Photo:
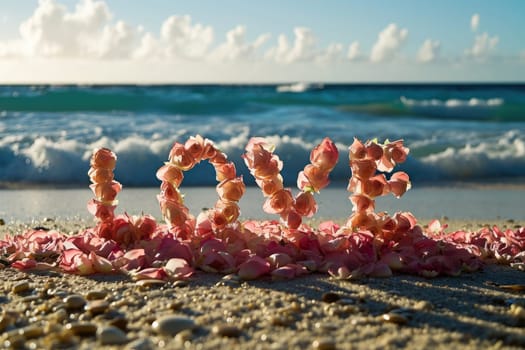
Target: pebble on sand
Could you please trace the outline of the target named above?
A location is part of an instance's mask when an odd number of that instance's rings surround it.
[[[187,329],[192,329],[196,326],[194,320],[185,316],[179,315],[167,315],[159,318],[152,323],[152,328],[159,334],[164,335],[171,336],[175,335],[180,332]]]
[[[84,307],[86,303],[86,300],[80,295],[74,294],[66,297],[63,300],[64,303],[66,308],[71,310],[72,309],[80,309]]]
[[[238,337],[242,334],[242,330],[237,327],[232,325],[214,325],[212,329],[212,333],[222,336],[227,337],[233,338]]]
[[[383,321],[400,325],[406,324],[408,321],[409,320],[405,317],[399,314],[394,312],[390,312],[390,313],[383,314],[381,317]]]
[[[94,300],[98,300],[106,298],[107,294],[109,294],[105,291],[101,290],[93,290],[86,293],[85,298],[90,301]]]
[[[73,322],[75,323],[70,323],[66,324],[65,329],[70,331],[74,334],[78,336],[92,336],[96,334],[97,328],[98,328],[96,324],[88,322]]]
[[[322,295],[322,301],[328,303],[333,303],[341,299],[340,295],[334,292],[327,292]]]
[[[21,294],[26,292],[30,290],[31,288],[29,282],[24,280],[24,281],[17,282],[17,283],[13,285],[12,290],[13,293],[17,294]]]
[[[104,313],[108,309],[109,305],[108,301],[102,300],[94,300],[85,305],[85,310],[93,315],[96,315]]]
[[[144,338],[140,339],[137,339],[127,344],[125,348],[127,350],[153,350],[157,348],[149,338]]]
[[[331,339],[315,339],[312,344],[312,348],[316,350],[334,350],[336,349],[336,345],[334,341]]]
[[[112,326],[106,326],[98,328],[96,335],[98,340],[102,345],[118,345],[127,343],[128,341],[127,335],[120,329],[116,327]]]

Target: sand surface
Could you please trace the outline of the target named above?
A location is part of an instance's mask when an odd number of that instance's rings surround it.
[[[367,278],[351,281],[335,280],[326,275],[314,274],[287,281],[273,281],[269,278],[248,282],[240,281],[234,277],[199,272],[185,282],[138,282],[121,275],[83,277],[52,272],[22,272],[9,268],[0,269],[0,277],[3,282],[0,286],[0,344],[13,347],[90,349],[94,348],[165,349],[376,349],[402,348],[417,349],[517,349],[525,347],[525,272],[504,266],[488,265],[481,271],[460,276],[429,279],[415,276],[399,275],[388,278]],[[40,223],[69,233],[78,231],[86,222],[48,222]],[[0,225],[0,232],[16,232],[25,228],[21,225]],[[483,225],[476,222],[453,222],[456,227]],[[103,304],[100,311],[89,311],[90,306]],[[521,290],[510,289],[507,285],[521,285]],[[500,224],[517,225],[522,223],[502,222]]]
[[[522,204],[525,193],[525,185],[519,186],[515,184],[470,187],[468,184],[437,187],[415,187],[406,193],[402,198],[398,199],[390,195],[377,198],[376,212],[385,211],[391,213],[399,211],[409,211],[419,218],[437,218],[446,217],[457,220],[465,219],[476,220],[525,220],[525,213]],[[44,218],[65,219],[91,219],[85,205],[94,194],[86,187],[65,189],[47,188],[5,189],[0,191],[0,217],[8,223],[19,222],[28,222],[34,219],[40,220]],[[119,202],[117,213],[128,213],[134,216],[144,212],[160,218],[159,204],[156,196],[159,192],[159,188],[132,188],[124,187],[118,198]],[[345,187],[334,186],[324,189],[315,197],[319,205],[319,210],[315,217],[333,219],[348,217],[351,213],[352,207]],[[185,204],[195,216],[201,209],[213,206],[217,198],[216,189],[212,187],[184,187],[180,189],[185,196]],[[239,202],[243,218],[268,219],[276,219],[275,215],[264,213],[262,209],[264,198],[258,188],[250,186]]]

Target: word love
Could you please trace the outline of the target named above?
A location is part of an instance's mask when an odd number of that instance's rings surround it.
[[[168,160],[157,172],[157,177],[162,181],[161,192],[158,198],[162,214],[171,231],[180,237],[189,238],[197,229],[201,232],[205,230],[219,231],[236,222],[241,214],[238,204],[246,189],[242,177],[237,177],[234,163],[228,160],[227,156],[215,147],[212,141],[198,135],[189,139],[184,143],[175,143],[169,154]],[[266,199],[262,209],[267,213],[279,215],[283,223],[290,229],[297,229],[301,224],[304,217],[311,217],[319,210],[314,195],[329,184],[329,174],[338,162],[339,154],[337,147],[329,138],[325,138],[310,154],[310,163],[298,174],[297,186],[300,191],[294,198],[291,189],[284,188],[282,174],[283,163],[274,152],[274,146],[267,143],[264,138],[256,137],[251,139],[245,149],[244,160]],[[349,159],[352,175],[347,189],[354,194],[350,198],[353,205],[353,212],[345,227],[350,230],[365,229],[375,232],[393,224],[392,219],[385,214],[375,214],[375,197],[392,193],[397,197],[402,196],[410,187],[409,176],[403,172],[395,172],[388,181],[385,175],[376,172],[391,172],[396,164],[405,162],[409,150],[403,146],[403,141],[387,142],[381,145],[376,141],[369,141],[364,144],[355,139],[350,148]],[[100,149],[93,154],[92,167],[88,173],[93,183],[91,187],[96,197],[88,205],[89,210],[102,222],[109,222],[113,219],[117,193],[121,190],[121,185],[115,181],[112,171],[116,163],[116,155],[107,149]],[[185,205],[180,188],[184,178],[184,172],[191,169],[204,159],[214,166],[216,178],[219,183],[217,187],[218,199],[214,207],[196,220]]]

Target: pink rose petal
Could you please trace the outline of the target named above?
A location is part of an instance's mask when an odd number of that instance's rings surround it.
[[[263,259],[257,256],[253,256],[240,265],[239,268],[238,274],[241,279],[248,280],[255,279],[263,275],[267,274],[270,270],[270,263]]]

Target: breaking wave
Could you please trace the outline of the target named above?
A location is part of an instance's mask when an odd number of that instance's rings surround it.
[[[88,183],[87,171],[92,150],[98,147],[108,147],[114,150],[118,156],[117,168],[115,172],[117,179],[126,186],[137,186],[141,187],[158,186],[160,182],[155,177],[155,172],[163,164],[174,141],[184,142],[185,138],[178,139],[150,138],[134,135],[115,140],[104,137],[87,142],[67,138],[54,140],[50,138],[41,136],[32,139],[12,137],[4,137],[0,143],[0,183],[16,182],[61,185],[84,185]],[[516,130],[505,134],[496,142],[488,141],[471,144],[449,146],[443,149],[438,145],[407,143],[412,150],[408,161],[399,168],[408,172],[414,181],[431,181],[478,180],[507,177],[520,177],[525,173],[525,137]],[[283,175],[288,186],[295,187],[295,180],[299,171],[309,162],[309,152],[315,146],[315,142],[305,141],[299,137],[281,136],[274,135],[266,138],[276,146],[276,152],[284,162]],[[216,144],[235,162],[238,172],[243,175],[247,183],[253,184],[250,174],[240,157],[249,138],[249,131],[245,130],[227,139],[217,140]],[[184,185],[216,185],[213,168],[207,164],[201,164],[186,174]],[[340,160],[331,177],[333,183],[344,186],[351,174],[347,164],[349,143],[337,143],[340,153]],[[426,153],[433,148],[434,152]]]
[[[340,150],[340,161],[332,175],[332,183],[345,185],[350,175],[346,150],[356,136],[363,140],[375,138],[381,140],[403,138],[411,150],[408,161],[400,168],[409,172],[414,181],[432,181],[477,180],[524,177],[525,169],[525,87],[385,86],[324,85],[322,89],[308,89],[294,93],[278,93],[276,85],[248,86],[0,86],[0,184],[48,184],[52,186],[85,185],[89,183],[87,172],[92,151],[99,146],[114,149],[119,158],[115,176],[126,186],[159,186],[155,173],[167,158],[171,145],[176,141],[183,142],[191,135],[199,134],[212,140],[234,161],[238,170],[249,184],[253,181],[240,156],[251,136],[266,136],[276,145],[276,152],[284,162],[283,175],[288,186],[294,187],[297,174],[309,161],[309,151],[326,136],[332,138]],[[215,185],[215,177],[211,166],[203,164],[187,174],[184,185]]]

